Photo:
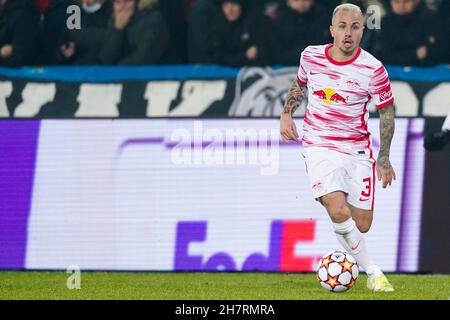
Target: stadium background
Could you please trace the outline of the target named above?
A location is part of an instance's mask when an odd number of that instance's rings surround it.
[[[296,67],[222,66],[213,65],[106,66],[27,66],[18,68],[0,67],[0,269],[64,270],[71,265],[78,265],[84,270],[208,271],[212,270],[245,271],[311,271],[319,256],[339,246],[333,235],[327,218],[320,206],[311,199],[301,157],[301,146],[279,143],[278,174],[261,174],[264,164],[201,164],[177,165],[173,163],[174,133],[181,129],[195,137],[195,128],[215,129],[222,133],[231,128],[267,132],[276,131],[284,98],[295,75]],[[448,227],[450,223],[450,147],[434,153],[423,149],[424,135],[439,130],[448,111],[450,71],[448,65],[441,63],[435,66],[387,66],[392,82],[398,120],[392,150],[392,160],[399,178],[390,190],[377,189],[375,223],[368,237],[369,249],[384,271],[450,273]],[[251,152],[255,136],[244,136],[236,152]],[[372,107],[370,124],[376,151],[378,137],[376,113]],[[205,139],[200,145],[188,146],[193,153],[203,151],[214,141]],[[302,109],[298,111],[297,126],[301,128]],[[260,136],[256,136],[256,146],[261,144]]]

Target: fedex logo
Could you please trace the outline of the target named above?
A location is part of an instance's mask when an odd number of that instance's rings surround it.
[[[235,260],[232,255],[226,252],[218,252],[209,257],[204,257],[200,255],[188,255],[189,244],[193,242],[202,242],[206,241],[207,228],[207,221],[201,221],[179,222],[177,226],[175,251],[174,266],[174,270],[179,271],[213,271],[217,270],[232,271],[240,270],[245,271],[313,271],[316,264],[321,256],[311,256],[295,255],[295,245],[300,242],[307,243],[311,243],[315,238],[315,220],[274,220],[271,225],[269,251],[267,254],[259,252],[251,253],[245,260],[241,267],[237,266]]]

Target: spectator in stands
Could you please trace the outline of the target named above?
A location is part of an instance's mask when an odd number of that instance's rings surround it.
[[[322,44],[331,41],[329,29],[329,18],[326,10],[315,2],[315,0],[286,0],[286,8],[282,10],[278,18],[274,21],[273,28],[273,33],[271,37],[273,43],[271,46],[272,50],[273,63],[282,65],[293,66],[297,64],[300,58],[300,53],[308,46]]]
[[[188,55],[188,62],[191,64],[209,64],[213,63],[214,57],[210,47],[212,32],[212,27],[215,22],[220,16],[220,9],[218,4],[218,0],[197,0],[192,6],[188,19],[188,33],[187,37]]]
[[[280,14],[286,6],[285,0],[248,0],[248,19],[250,19],[260,33],[265,35],[269,35],[272,33],[273,23],[278,19]],[[266,46],[267,48],[267,53],[268,59],[269,64],[272,64],[274,53],[273,47],[270,44]],[[270,41],[270,37],[266,37],[265,41]]]
[[[446,0],[423,0],[428,9],[434,12],[440,16],[443,22],[444,26],[444,34],[449,35],[450,33],[450,1]],[[448,36],[447,37],[445,43],[446,48],[445,49],[444,63],[450,63],[450,41]]]
[[[65,64],[82,65],[92,65],[99,64],[98,54],[101,48],[107,26],[112,14],[111,0],[82,0],[81,13],[82,29],[66,30],[58,53],[61,63]]]
[[[442,34],[443,30],[443,25],[439,16],[428,9],[423,5],[419,7],[420,0],[390,0],[392,10],[382,20],[379,42],[380,52],[380,58],[387,64],[413,66],[431,66],[442,62],[444,58],[445,42]]]
[[[149,65],[161,63],[168,41],[168,28],[167,23],[157,7],[158,0],[114,0],[113,9],[113,18],[107,29],[104,41],[99,55],[99,59],[102,64],[111,65]]]
[[[36,63],[42,65],[52,65],[60,63],[60,60],[57,53],[64,33],[67,28],[66,23],[68,18],[67,9],[70,5],[76,4],[73,0],[32,0],[35,10],[40,17],[39,30],[39,46],[38,50],[39,54],[36,59]]]
[[[268,20],[272,20],[277,18],[279,14],[281,9],[283,8],[285,4],[284,0],[250,0],[249,3],[249,11],[256,15],[266,17]]]
[[[36,51],[38,16],[29,2],[25,0],[0,0],[0,66],[13,67],[18,67],[31,64],[33,61],[34,55]]]
[[[263,44],[262,38],[264,35],[257,28],[257,27],[246,14],[245,0],[221,0],[221,15],[213,25],[211,41],[211,49],[214,59],[214,63],[224,65],[236,67],[240,67],[248,65],[263,65],[267,64],[267,51]]]

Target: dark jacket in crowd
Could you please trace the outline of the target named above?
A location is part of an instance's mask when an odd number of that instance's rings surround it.
[[[44,13],[40,16],[39,33],[39,37],[38,56],[35,63],[41,65],[52,65],[59,64],[60,60],[58,56],[58,48],[63,38],[64,33],[67,29],[67,20],[69,16],[67,13],[67,8],[76,3],[72,0],[53,0]],[[35,7],[35,11],[39,15],[37,7]]]
[[[17,67],[32,64],[36,53],[38,34],[38,21],[39,17],[30,1],[24,0],[8,0],[3,8],[0,8],[0,48],[6,45],[12,45],[13,49],[11,57],[6,58],[0,57],[0,66],[13,67]]]
[[[270,13],[275,15],[276,16],[283,7],[284,9],[286,0],[247,0],[250,13],[256,15],[266,15]]]
[[[308,45],[319,45],[327,43],[331,41],[331,36],[329,30],[330,20],[327,11],[321,6],[315,4],[309,12],[303,13],[298,12],[288,7],[282,10],[278,18],[274,21],[271,35],[273,64],[277,64],[289,66],[298,65],[301,53]]]
[[[215,20],[212,28],[211,45],[211,51],[213,55],[213,63],[227,66],[238,67],[252,65],[260,66],[269,65],[267,45],[264,38],[265,35],[259,30],[257,25],[254,20],[246,16],[245,8],[243,8],[241,17],[237,20],[233,22],[229,22],[222,14]],[[255,60],[249,60],[246,56],[247,49],[256,45],[258,54]]]
[[[315,0],[315,3],[323,7],[328,15],[330,24],[331,24],[332,13],[337,6],[343,3],[343,0]]]
[[[153,7],[137,11],[128,24],[123,30],[116,29],[113,21],[109,24],[99,56],[100,62],[105,65],[147,65],[160,64],[166,50],[169,36],[167,23],[157,7]]]
[[[381,23],[382,27],[379,34],[379,38],[380,58],[385,64],[412,66],[431,66],[443,62],[444,58],[445,44],[443,36],[443,25],[438,15],[423,7],[417,7],[412,13],[405,15],[397,15],[390,11],[383,19]],[[427,47],[427,55],[425,59],[419,60],[417,56],[417,49],[424,45]]]
[[[187,22],[183,13],[183,4],[182,0],[163,0],[159,2],[159,7],[161,12],[168,24],[170,38],[163,63],[170,64],[183,64],[187,62]]]
[[[449,38],[450,32],[450,1],[443,1],[440,6],[439,9],[438,13],[440,14],[443,21],[444,27],[444,36],[446,36],[445,43],[446,46],[444,55],[443,62],[447,64],[450,64],[450,36]]]
[[[81,14],[82,28],[71,30],[66,29],[60,46],[72,42],[75,44],[75,54],[69,59],[65,58],[58,49],[58,56],[62,64],[85,65],[95,65],[100,63],[98,56],[103,44],[103,40],[105,35],[108,24],[112,16],[112,2],[107,0],[98,11],[92,13],[88,13],[81,8]]]
[[[215,22],[220,16],[220,12],[219,5],[216,0],[198,0],[193,4],[188,21],[187,47],[188,53],[188,62],[191,64],[209,64],[213,63],[213,54],[210,46],[212,35],[212,27]]]

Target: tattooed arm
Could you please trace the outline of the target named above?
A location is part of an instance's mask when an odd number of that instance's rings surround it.
[[[394,108],[393,103],[379,110],[380,118],[380,149],[377,161],[377,168],[378,180],[382,180],[382,185],[385,189],[387,185],[391,185],[392,181],[396,179],[395,171],[393,169],[389,159],[391,142],[394,134],[395,129],[394,112]]]
[[[294,140],[297,141],[299,137],[298,134],[297,129],[293,120],[292,117],[294,113],[306,96],[307,94],[307,89],[306,85],[302,85],[298,83],[297,79],[295,79],[292,84],[287,96],[283,111],[280,118],[280,132],[282,137],[284,141]]]

